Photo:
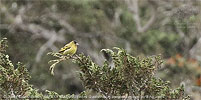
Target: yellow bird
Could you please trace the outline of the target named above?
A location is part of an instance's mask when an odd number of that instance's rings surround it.
[[[62,55],[67,55],[71,56],[75,54],[77,50],[77,46],[80,45],[75,41],[71,41],[71,42],[67,44],[62,48],[60,49],[59,53],[64,54]]]

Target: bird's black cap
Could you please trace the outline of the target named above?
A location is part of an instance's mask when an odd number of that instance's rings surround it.
[[[76,42],[77,44],[77,41],[73,40],[75,44]]]
[[[77,41],[73,40],[76,45],[79,45]]]

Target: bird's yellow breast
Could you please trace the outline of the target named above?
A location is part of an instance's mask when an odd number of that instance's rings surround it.
[[[69,49],[65,50],[63,54],[67,54],[72,56],[72,55],[76,53],[77,49],[77,46],[76,45],[72,45]]]

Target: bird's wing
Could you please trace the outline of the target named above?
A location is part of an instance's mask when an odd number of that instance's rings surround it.
[[[59,53],[61,53],[71,48],[69,44],[67,44],[62,48],[60,49]]]

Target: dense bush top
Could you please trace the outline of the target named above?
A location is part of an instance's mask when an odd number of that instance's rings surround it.
[[[162,61],[160,56],[155,56],[142,58],[138,57],[134,57],[130,55],[123,49],[118,48],[114,48],[115,52],[109,49],[104,49],[101,51],[110,55],[113,61],[105,61],[101,67],[93,62],[90,57],[83,54],[76,55],[71,58],[73,62],[79,65],[80,69],[80,78],[83,82],[83,84],[86,88],[86,91],[90,90],[94,91],[104,98],[110,99],[115,96],[124,96],[126,98],[132,97],[147,98],[170,99],[183,99],[188,97],[184,95],[184,88],[183,86],[176,88],[178,89],[173,90],[168,86],[169,82],[164,81],[154,76],[156,70],[161,67]],[[47,89],[45,94],[39,93],[37,89],[33,88],[29,83],[30,76],[28,71],[23,64],[19,63],[15,67],[9,59],[9,56],[6,54],[7,42],[5,37],[0,43],[0,98],[42,98],[46,99],[53,98],[65,98],[72,99],[76,96],[72,95],[60,95],[53,91],[48,91]],[[86,93],[87,92],[83,92],[77,96],[84,97],[91,96]],[[63,56],[56,60],[62,61],[64,60],[59,59],[68,58],[63,61],[68,60],[70,59],[68,57]],[[54,55],[52,56],[59,57]]]

